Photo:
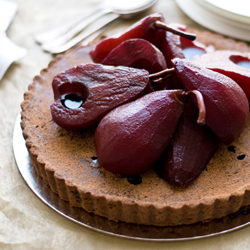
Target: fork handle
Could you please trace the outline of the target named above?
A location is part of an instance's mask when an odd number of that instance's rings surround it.
[[[53,41],[61,37],[66,33],[71,32],[69,31],[75,28],[80,22],[84,21],[86,23],[85,27],[86,26],[103,15],[104,15],[109,13],[113,11],[107,8],[100,8],[89,15],[87,16],[84,15],[78,16],[72,20],[68,21],[68,22],[63,24],[60,26],[44,32],[37,34],[35,37],[36,42],[40,44],[49,44],[49,42]]]
[[[83,41],[87,38],[94,34],[95,36],[96,37],[97,37],[102,33],[104,28],[106,27],[111,23],[118,19],[120,16],[119,14],[112,12],[112,15],[110,12],[108,20],[102,23],[102,24],[95,27],[94,28],[81,33],[69,41],[64,44],[60,46],[58,46],[48,49],[43,48],[46,52],[50,52],[52,54],[58,54],[62,53],[71,48],[77,44]]]
[[[81,22],[75,26],[67,32],[61,36],[54,40],[43,44],[42,47],[45,51],[53,50],[53,49],[58,47],[66,43],[85,29],[100,18],[108,14],[112,13],[112,10],[110,9],[104,8],[89,17],[90,18],[85,19]]]

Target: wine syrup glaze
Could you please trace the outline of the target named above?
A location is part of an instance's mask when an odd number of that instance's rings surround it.
[[[236,56],[232,55],[229,59],[234,63],[244,68],[250,69],[250,62],[249,58],[241,56],[235,55]]]
[[[183,37],[179,37],[180,40],[182,51],[183,54],[186,59],[190,59],[194,57],[194,56],[201,55],[207,52],[208,51],[213,51],[214,49],[214,48],[210,46],[211,47],[205,48],[207,47],[203,44],[195,40],[196,41],[191,41]],[[187,28],[186,29],[187,31]]]
[[[248,61],[240,61],[242,62],[238,62],[237,65],[242,67],[250,69],[250,62]]]
[[[142,177],[139,175],[134,175],[136,176],[127,177],[127,181],[131,184],[136,185],[138,185],[142,183]]]
[[[189,59],[197,55],[201,55],[205,53],[205,51],[201,49],[193,47],[186,47],[188,48],[184,48],[182,51],[183,54],[186,59]]]
[[[81,106],[84,102],[83,98],[75,94],[68,94],[64,95],[61,99],[62,104],[67,108],[70,109],[77,109],[81,107]]]

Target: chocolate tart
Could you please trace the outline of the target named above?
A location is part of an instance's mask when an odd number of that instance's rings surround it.
[[[164,226],[187,225],[223,217],[236,212],[243,207],[250,205],[250,167],[249,163],[250,131],[250,123],[240,137],[230,145],[220,145],[219,149],[200,176],[187,187],[173,187],[157,175],[152,169],[141,175],[141,182],[134,183],[127,179],[106,171],[98,164],[94,142],[94,127],[86,131],[78,132],[67,132],[53,122],[50,111],[50,106],[54,101],[51,83],[54,76],[61,71],[75,65],[92,62],[89,55],[92,46],[83,47],[78,46],[57,57],[51,61],[47,68],[42,70],[39,76],[35,76],[27,91],[24,95],[24,100],[21,105],[21,125],[32,164],[43,181],[54,192],[58,194],[61,199],[69,201],[72,206],[82,208],[88,212],[110,219],[108,220],[147,225]],[[237,50],[243,52],[250,52],[250,48],[244,43],[235,41],[212,33],[195,30],[189,30],[197,34],[197,39],[207,45],[212,45],[217,49]]]

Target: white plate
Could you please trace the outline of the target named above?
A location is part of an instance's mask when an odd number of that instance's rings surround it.
[[[202,6],[202,5],[198,4],[196,0],[176,0],[177,3],[182,10],[192,19],[196,22],[205,27],[218,33],[241,40],[250,41],[250,26],[243,23],[240,23],[230,19],[228,19],[212,12]]]
[[[195,0],[198,2],[203,5],[207,8],[216,13],[227,18],[240,22],[248,24],[250,24],[250,1],[248,0],[236,0],[238,1],[232,0],[226,0],[228,1],[222,0]]]

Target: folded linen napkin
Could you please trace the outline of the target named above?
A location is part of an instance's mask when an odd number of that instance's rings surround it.
[[[13,62],[18,60],[25,56],[27,52],[26,49],[20,47],[16,45],[7,37],[5,32],[13,19],[16,13],[18,6],[16,3],[10,1],[4,0],[0,0],[0,81],[4,75],[6,71]]]

